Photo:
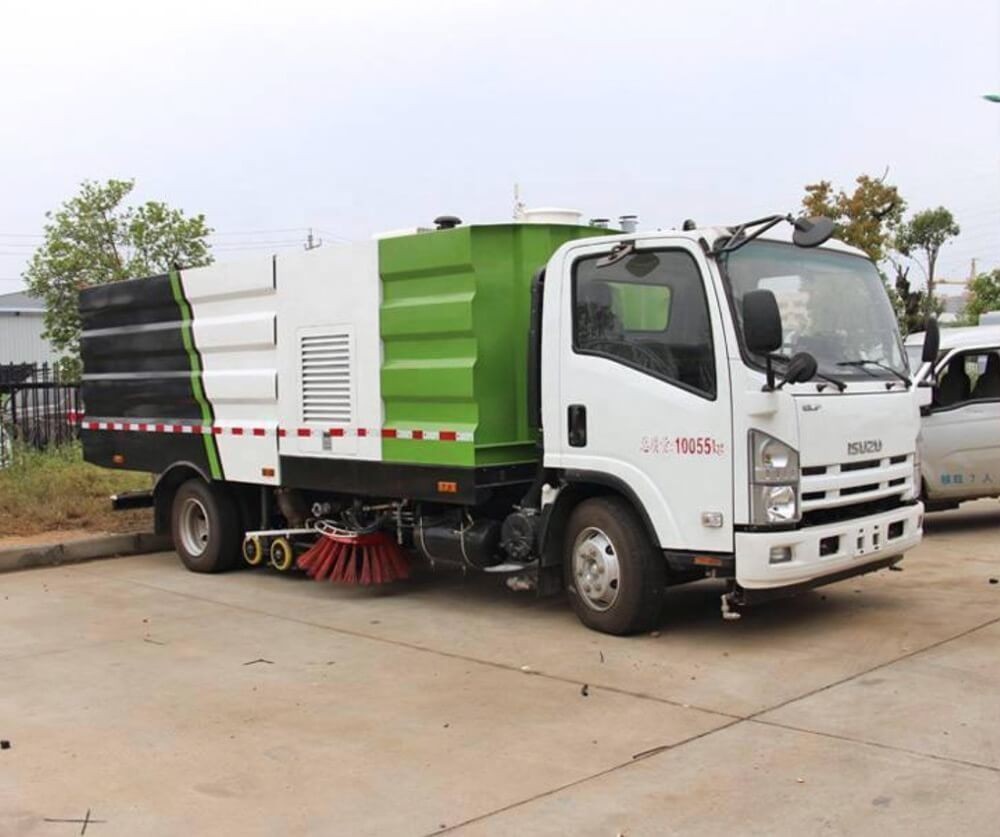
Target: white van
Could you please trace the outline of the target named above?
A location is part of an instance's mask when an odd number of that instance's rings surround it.
[[[932,405],[923,408],[920,448],[923,495],[929,511],[958,507],[960,502],[987,497],[1000,497],[1000,325],[982,325],[973,327],[941,329],[939,356],[934,363],[920,364],[924,333],[913,334],[904,341],[912,369],[916,370],[915,383],[934,386]]]

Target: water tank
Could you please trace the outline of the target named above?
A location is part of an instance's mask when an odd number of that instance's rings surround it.
[[[520,220],[525,223],[552,224],[581,225],[582,212],[572,209],[553,207],[541,207],[537,208],[525,209],[521,212]]]

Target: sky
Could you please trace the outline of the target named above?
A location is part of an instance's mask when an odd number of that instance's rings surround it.
[[[914,211],[943,204],[954,212],[963,234],[943,251],[938,275],[966,277],[974,257],[980,270],[1000,267],[1000,107],[981,98],[1000,91],[1000,4],[995,0],[855,0],[650,2],[573,0],[296,2],[31,2],[4,2],[0,42],[0,292],[17,289],[27,258],[40,241],[45,214],[74,194],[83,179],[135,178],[137,200],[160,199],[191,214],[204,213],[214,230],[214,253],[220,261],[302,245],[309,227],[327,243],[428,224],[441,213],[483,223],[510,219],[515,182],[528,206],[572,206],[590,217],[637,213],[642,228],[670,228],[690,217],[704,224],[728,223],[799,208],[805,184],[824,179],[848,188],[858,174],[889,175]]]

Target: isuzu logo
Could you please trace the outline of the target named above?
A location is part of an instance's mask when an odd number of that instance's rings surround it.
[[[847,442],[847,451],[848,455],[857,455],[878,453],[882,450],[883,444],[882,439],[872,439],[868,440]]]

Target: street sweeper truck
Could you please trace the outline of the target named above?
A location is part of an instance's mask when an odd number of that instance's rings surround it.
[[[157,474],[151,495],[118,497],[119,506],[152,503],[158,530],[171,532],[180,558],[194,572],[218,572],[246,562],[342,583],[377,584],[407,576],[412,558],[499,575],[514,589],[565,590],[580,620],[595,629],[620,635],[650,628],[662,613],[666,586],[710,577],[720,579],[723,615],[735,618],[743,606],[893,565],[922,537],[916,443],[922,392],[912,385],[893,313],[875,266],[859,252],[831,239],[829,221],[777,215],[733,226],[646,232],[582,223],[564,213],[530,213],[524,221],[471,226],[445,215],[433,227],[347,244],[190,269],[87,289],[81,295],[84,414],[78,417],[88,462]]]

